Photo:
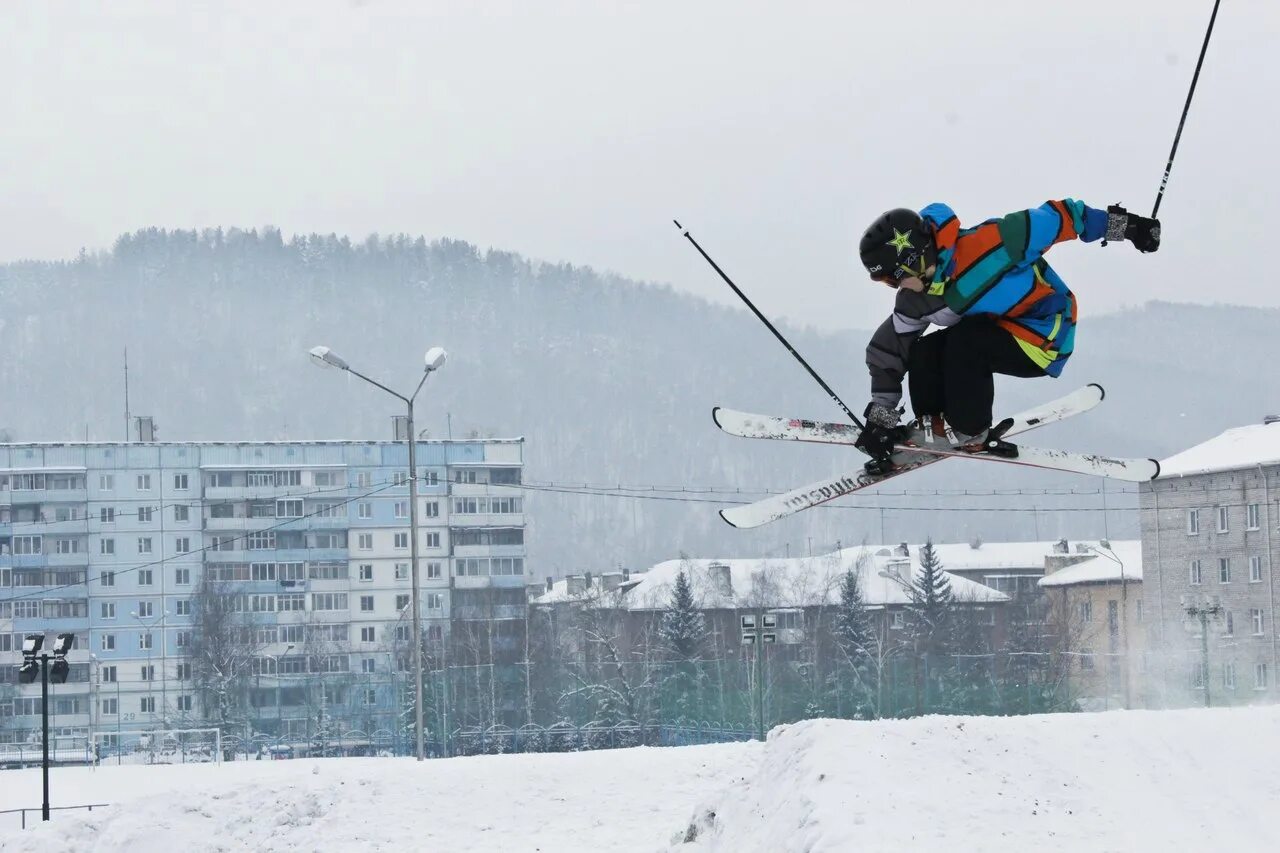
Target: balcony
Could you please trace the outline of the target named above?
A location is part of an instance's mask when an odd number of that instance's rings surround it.
[[[454,545],[452,549],[452,555],[459,558],[476,557],[525,557],[525,545]]]
[[[526,575],[476,575],[474,576],[456,576],[453,580],[453,584],[456,589],[520,588],[526,585]]]
[[[447,523],[452,527],[524,527],[526,522],[524,513],[478,514],[460,514],[450,513]]]
[[[74,553],[51,553],[46,555],[46,565],[49,567],[65,567],[86,568],[89,564],[89,555],[86,550]]]
[[[226,487],[206,487],[203,492],[203,497],[206,502],[236,500],[269,499],[292,497],[314,496],[314,489],[303,486],[250,486],[241,485]]]
[[[526,615],[526,607],[519,605],[496,605],[492,606],[474,605],[454,607],[453,618],[466,621],[479,621],[502,620],[524,619]]]
[[[204,519],[204,529],[214,531],[251,531],[264,529],[273,526],[278,520],[274,518],[247,518],[243,517],[221,518],[208,517]]]

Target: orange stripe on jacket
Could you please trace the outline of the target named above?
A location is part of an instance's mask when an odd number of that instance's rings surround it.
[[[1058,214],[1060,218],[1060,227],[1053,241],[1054,245],[1065,240],[1074,239],[1078,236],[1074,226],[1074,221],[1071,213],[1063,202],[1059,200],[1051,200],[1050,203]]]
[[[1054,293],[1053,288],[1037,279],[1034,283],[1029,293],[1007,311],[1004,316],[1015,317],[1023,315],[1035,305],[1039,300]]]
[[[997,224],[993,222],[982,225],[958,241],[956,245],[955,258],[956,266],[952,275],[952,279],[959,279],[981,258],[994,248],[1000,245],[1002,240]]]
[[[1045,349],[1049,342],[1047,338],[1008,319],[1001,318],[996,321],[998,325],[1008,331],[1016,337],[1040,349]]]

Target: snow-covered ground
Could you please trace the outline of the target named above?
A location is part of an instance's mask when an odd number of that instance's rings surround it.
[[[980,850],[1001,851],[1218,849],[1244,851],[1280,850],[1280,823],[1272,812],[1280,797],[1280,707],[1001,718],[941,717],[870,723],[818,720],[775,729],[767,743],[530,756],[498,756],[417,763],[403,759],[330,759],[232,764],[56,770],[51,783],[55,803],[112,802],[113,808],[76,816],[61,812],[50,824],[23,831],[0,823],[0,849],[7,851],[176,851],[289,850],[652,851],[707,853],[711,851]],[[0,809],[39,803],[39,771],[0,773]]]

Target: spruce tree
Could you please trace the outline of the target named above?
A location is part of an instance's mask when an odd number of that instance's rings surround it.
[[[853,702],[852,715],[859,717],[874,716],[876,689],[874,678],[874,651],[875,633],[867,613],[857,570],[849,570],[842,578],[840,588],[840,600],[834,621],[833,634],[844,665],[848,672]]]
[[[671,700],[670,715],[677,719],[690,720],[698,716],[697,691],[701,681],[700,664],[706,633],[704,615],[696,604],[688,574],[682,567],[677,577],[669,605],[663,614],[658,633],[673,664],[672,674],[667,680],[667,693]]]
[[[922,547],[920,555],[921,570],[911,583],[910,598],[907,608],[910,615],[909,635],[914,656],[915,676],[915,700],[916,714],[929,711],[931,694],[937,695],[936,685],[947,664],[954,610],[954,598],[949,581],[930,539]]]

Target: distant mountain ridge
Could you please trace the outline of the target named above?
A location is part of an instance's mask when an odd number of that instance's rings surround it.
[[[945,463],[886,485],[883,498],[859,498],[860,509],[821,509],[755,532],[729,530],[713,512],[728,497],[702,489],[741,489],[744,500],[861,465],[861,456],[840,449],[737,440],[719,433],[708,416],[713,405],[834,420],[840,413],[751,314],[659,286],[566,264],[547,264],[453,240],[374,236],[358,243],[331,234],[285,239],[275,230],[144,231],[121,236],[111,250],[64,262],[19,262],[0,266],[1,388],[0,426],[20,441],[123,437],[122,350],[129,349],[131,409],[156,416],[163,440],[388,437],[394,401],[307,364],[307,348],[322,342],[391,387],[412,387],[424,348],[437,343],[450,350],[450,361],[423,393],[417,415],[432,434],[526,436],[531,568],[535,576],[616,567],[641,567],[684,553],[700,556],[798,553],[858,541],[1020,539],[1134,534],[1132,514],[1112,510],[1103,526],[1099,481],[1017,472],[978,462]],[[1029,437],[1029,443],[1162,457],[1280,409],[1280,374],[1270,367],[1280,310],[1154,302],[1118,314],[1081,318],[1076,353],[1060,380],[1000,382],[997,411],[1013,411],[1094,380],[1108,388],[1108,398],[1096,412]],[[860,408],[868,392],[862,353],[870,329],[831,334],[783,326],[784,332],[852,407]],[[583,485],[637,487],[632,498],[544,491]],[[1133,497],[1108,483],[1108,507],[1133,506]],[[1088,494],[990,494],[1019,489],[1077,490]]]

